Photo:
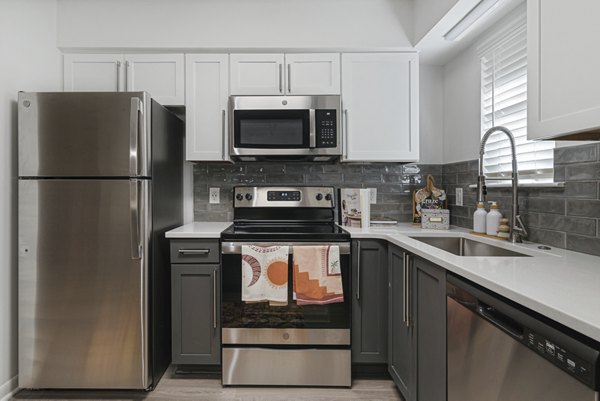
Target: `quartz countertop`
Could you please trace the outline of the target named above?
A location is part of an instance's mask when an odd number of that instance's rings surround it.
[[[221,232],[223,231],[233,223],[231,222],[192,222],[166,232],[165,237],[170,238],[220,238]]]
[[[484,287],[596,340],[600,342],[600,257],[580,253],[556,248],[549,250],[538,250],[539,244],[530,243],[514,244],[504,241],[472,235],[467,229],[452,227],[448,230],[425,230],[408,222],[392,226],[373,226],[367,229],[345,227],[354,239],[369,238],[385,240]],[[457,256],[412,238],[419,236],[450,236],[474,239],[488,244],[526,254],[533,257],[465,257]],[[231,224],[230,222],[193,222],[165,233],[167,238],[219,238],[221,232]]]

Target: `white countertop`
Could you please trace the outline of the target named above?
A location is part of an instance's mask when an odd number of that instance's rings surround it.
[[[554,248],[550,251],[538,250],[538,244],[527,243],[514,245],[508,242],[476,236],[469,234],[469,230],[454,227],[449,230],[425,230],[408,223],[392,226],[371,227],[366,230],[345,227],[351,234],[352,238],[370,238],[386,240],[418,256],[422,256],[433,263],[491,290],[600,342],[600,257]],[[414,239],[410,236],[453,236],[470,238],[496,246],[513,250],[534,257],[465,257],[457,256]],[[219,238],[221,232],[231,224],[230,222],[194,222],[165,233],[168,238]]]
[[[166,238],[220,238],[220,233],[232,224],[231,222],[192,222],[166,232]]]

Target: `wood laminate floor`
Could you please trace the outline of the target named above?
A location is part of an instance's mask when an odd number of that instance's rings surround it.
[[[32,391],[24,390],[16,394],[11,400],[17,401],[22,400],[80,400],[84,401],[105,400],[111,400],[188,401],[196,400],[201,401],[336,401],[346,400],[379,401],[403,401],[402,397],[391,380],[381,379],[354,379],[352,389],[338,388],[262,387],[222,387],[220,377],[216,375],[198,374],[176,375],[171,367],[165,374],[154,391],[148,392],[68,391]]]

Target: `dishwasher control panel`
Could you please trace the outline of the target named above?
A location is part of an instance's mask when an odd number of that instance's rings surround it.
[[[583,382],[591,386],[593,385],[593,366],[588,362],[577,356],[571,351],[564,348],[560,345],[526,328],[525,333],[525,342],[529,348],[553,363],[563,370],[568,372],[579,379]]]

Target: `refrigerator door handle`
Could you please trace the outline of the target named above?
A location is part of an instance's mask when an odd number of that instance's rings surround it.
[[[139,198],[139,190],[140,180],[132,179],[130,181],[130,224],[131,246],[131,258],[135,260],[140,259],[142,254],[141,247],[140,223]]]
[[[139,130],[139,115],[142,111],[142,107],[141,100],[136,97],[131,98],[130,119],[130,145],[129,154],[130,176],[138,176],[138,152]]]

